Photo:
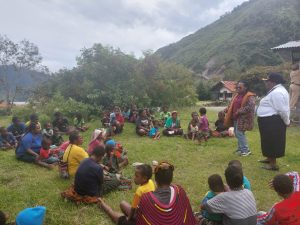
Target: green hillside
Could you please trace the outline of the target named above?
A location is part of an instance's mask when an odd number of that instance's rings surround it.
[[[220,75],[237,74],[247,69],[257,65],[275,65],[281,63],[282,59],[276,54],[271,51],[270,48],[291,40],[300,40],[300,0],[250,0],[237,7],[230,13],[224,15],[220,19],[175,43],[159,49],[155,54],[160,55],[163,59],[172,61],[183,64],[192,70],[207,76]]]

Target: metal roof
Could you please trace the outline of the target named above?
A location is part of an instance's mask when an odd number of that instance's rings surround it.
[[[287,49],[294,48],[300,48],[300,41],[291,41],[286,43],[281,45],[280,45],[276,47],[270,48],[273,50]]]

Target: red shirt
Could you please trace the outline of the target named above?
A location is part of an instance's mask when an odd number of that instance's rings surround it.
[[[41,148],[40,151],[40,156],[42,159],[46,159],[49,158],[50,153],[50,149],[45,149]]]
[[[122,126],[124,123],[124,117],[120,114],[116,114],[116,121],[118,121]]]
[[[242,101],[244,96],[242,95],[237,95],[234,100],[232,110],[232,115],[234,120],[237,120],[236,112],[241,108]]]
[[[294,192],[290,197],[278,203],[276,203],[268,213],[260,217],[258,217],[258,222],[261,222],[258,224],[271,225],[275,225],[273,224],[282,225],[299,225],[300,223],[300,192]]]

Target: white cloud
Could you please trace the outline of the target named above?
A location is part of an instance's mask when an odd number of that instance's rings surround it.
[[[110,1],[98,0],[87,0],[83,1],[75,0],[68,1],[58,0],[12,0],[8,1],[4,0],[0,0],[0,19],[1,35],[5,34],[14,41],[19,41],[25,38],[38,45],[41,53],[44,59],[43,63],[48,66],[53,72],[64,67],[71,68],[76,65],[75,58],[83,47],[90,47],[95,43],[117,47],[128,53],[133,52],[136,56],[140,56],[142,51],[150,49],[155,50],[165,45],[177,41],[188,34],[195,31],[219,18],[224,13],[231,10],[236,6],[246,0],[217,0],[213,1],[199,0],[149,0],[145,1],[137,0],[114,0]]]

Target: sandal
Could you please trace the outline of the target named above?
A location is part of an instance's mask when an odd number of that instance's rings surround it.
[[[278,171],[279,169],[279,167],[277,166],[266,165],[260,168],[262,168],[262,169],[274,171]]]
[[[271,162],[267,159],[263,159],[265,160],[258,160],[258,162],[263,163],[269,163]]]

